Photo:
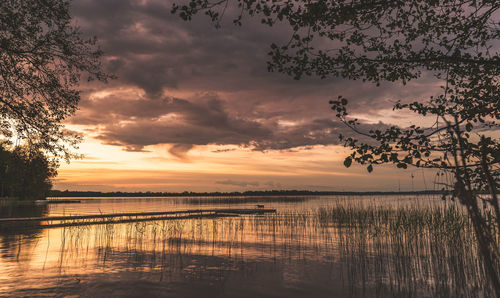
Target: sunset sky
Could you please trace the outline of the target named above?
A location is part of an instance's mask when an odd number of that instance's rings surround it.
[[[230,12],[221,29],[215,29],[203,14],[186,23],[170,12],[172,1],[74,0],[72,6],[73,20],[87,36],[97,36],[105,54],[103,61],[106,70],[119,78],[106,83],[81,84],[82,98],[79,111],[66,123],[68,128],[82,132],[85,137],[79,151],[85,158],[61,166],[54,188],[62,190],[141,191],[238,191],[262,189],[346,190],[350,191],[433,189],[434,173],[418,169],[398,170],[390,166],[376,167],[372,175],[357,165],[347,169],[341,164],[348,151],[338,144],[338,133],[354,134],[336,119],[327,102],[341,94],[350,100],[351,111],[369,127],[390,124],[405,125],[418,119],[391,110],[396,100],[413,100],[427,97],[438,92],[440,83],[424,77],[405,86],[385,83],[378,87],[368,83],[331,78],[323,80],[308,77],[298,81],[283,74],[267,72],[267,53],[272,42],[283,43],[291,36],[286,27],[268,27],[260,25],[258,20],[247,19],[242,27],[232,26]]]

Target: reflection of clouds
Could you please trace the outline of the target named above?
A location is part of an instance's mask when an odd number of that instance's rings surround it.
[[[154,296],[165,295],[156,291],[168,283],[168,292],[181,297],[205,297],[208,289],[219,295],[259,297],[273,292],[273,297],[290,297],[299,293],[322,297],[342,296],[363,297],[370,291],[375,291],[382,296],[426,296],[453,291],[459,296],[482,296],[476,289],[490,290],[481,267],[477,265],[480,259],[476,249],[470,249],[474,238],[472,229],[466,228],[457,234],[447,233],[446,229],[453,229],[455,223],[462,220],[458,217],[448,226],[435,229],[435,222],[442,222],[444,209],[435,208],[431,211],[407,198],[408,205],[399,205],[395,202],[406,202],[397,197],[394,201],[375,200],[370,197],[353,197],[345,200],[328,201],[335,207],[317,210],[299,209],[274,215],[213,219],[196,219],[101,225],[47,230],[30,249],[31,259],[16,260],[14,255],[2,256],[1,276],[8,279],[0,291],[7,289],[10,296],[30,296],[42,293],[53,296],[76,294],[86,296],[131,295],[132,289],[141,288],[141,296],[148,293]],[[402,218],[414,218],[404,229],[398,228],[401,218],[400,212],[405,212]],[[17,245],[31,244],[28,238],[10,240]],[[430,207],[443,204],[437,196],[434,201],[429,201]],[[432,221],[418,221],[431,215]],[[422,237],[412,237],[417,233]]]

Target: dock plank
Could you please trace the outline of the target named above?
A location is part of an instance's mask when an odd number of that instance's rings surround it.
[[[65,221],[89,219],[104,219],[122,217],[145,217],[150,216],[181,215],[196,216],[194,215],[223,214],[248,214],[271,213],[275,213],[277,209],[264,209],[260,208],[258,209],[206,209],[186,210],[172,211],[150,212],[124,213],[99,214],[91,215],[67,216],[30,217],[22,218],[0,218],[0,224],[5,223],[22,222],[45,221]]]

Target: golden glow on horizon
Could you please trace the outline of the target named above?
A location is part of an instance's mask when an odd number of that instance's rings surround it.
[[[169,145],[148,146],[144,149],[148,152],[125,152],[119,146],[103,145],[93,139],[87,139],[78,151],[86,156],[82,159],[61,165],[54,189],[116,191],[168,191],[172,192],[193,191],[237,191],[267,189],[353,190],[394,189],[399,177],[397,172],[385,167],[376,168],[376,174],[369,175],[364,168],[354,166],[348,169],[344,168],[342,162],[347,153],[346,149],[340,146],[318,146],[308,149],[302,148],[290,151],[278,151],[258,152],[236,146],[221,146],[211,145],[194,147],[181,159],[168,153]],[[405,180],[410,173],[406,171],[403,175]],[[409,181],[403,181],[407,186]]]
[[[173,154],[169,153],[173,146],[168,144],[145,146],[142,152],[124,151],[125,146],[106,144],[96,138],[106,130],[106,125],[85,125],[67,125],[68,129],[74,130],[82,133],[86,139],[80,146],[78,153],[83,154],[84,158],[61,166],[54,184],[54,189],[113,191],[169,191],[173,192],[192,191],[235,191],[277,189],[341,190],[398,190],[401,184],[403,190],[428,188],[423,185],[423,178],[411,179],[411,175],[422,177],[421,172],[396,170],[390,166],[376,167],[374,173],[368,174],[365,168],[357,165],[347,169],[343,166],[343,160],[348,154],[348,150],[339,145],[303,147],[287,150],[269,150],[265,152],[255,151],[251,148],[232,145],[213,145],[195,146],[186,152],[172,149]],[[82,106],[84,119],[87,113],[100,110],[99,101],[109,97],[125,99],[124,104],[129,104],[135,100],[147,100],[145,90],[133,86],[121,85],[95,89],[90,88],[86,91],[91,108]],[[397,111],[379,109],[377,114],[364,114],[352,115],[370,123],[377,123],[381,120],[385,123],[396,123],[409,120],[411,115],[403,115]],[[198,96],[212,93],[191,88],[168,89],[162,90],[165,97],[177,97],[195,101]],[[160,123],[183,123],[183,115],[173,111],[148,120]],[[276,124],[286,130],[301,126],[308,118],[286,119],[276,118]],[[232,98],[245,95],[246,91],[235,90],[213,93],[229,105]],[[265,105],[257,108],[274,110],[279,108],[280,102],[276,103],[271,100]],[[116,126],[137,120],[132,117],[117,117]],[[252,121],[265,123],[268,119],[253,118]],[[426,179],[431,181],[432,174]]]

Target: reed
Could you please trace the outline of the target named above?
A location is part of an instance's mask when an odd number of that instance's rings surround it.
[[[297,267],[302,280],[319,273],[320,268],[330,268],[325,278],[337,286],[340,279],[345,290],[351,297],[431,297],[488,297],[493,293],[491,284],[486,276],[471,223],[466,214],[459,206],[453,204],[428,206],[417,205],[385,206],[378,204],[357,204],[352,201],[339,201],[337,205],[303,211],[291,211],[268,214],[213,218],[187,218],[167,221],[157,220],[142,222],[63,227],[51,231],[60,231],[61,245],[58,258],[61,272],[66,272],[78,266],[85,267],[92,263],[103,272],[112,271],[140,272],[143,279],[148,274],[163,281],[173,281],[181,279],[215,281],[224,280],[236,275],[248,278],[265,273],[258,270],[271,264],[285,273]],[[495,237],[500,237],[492,216],[490,225]]]

